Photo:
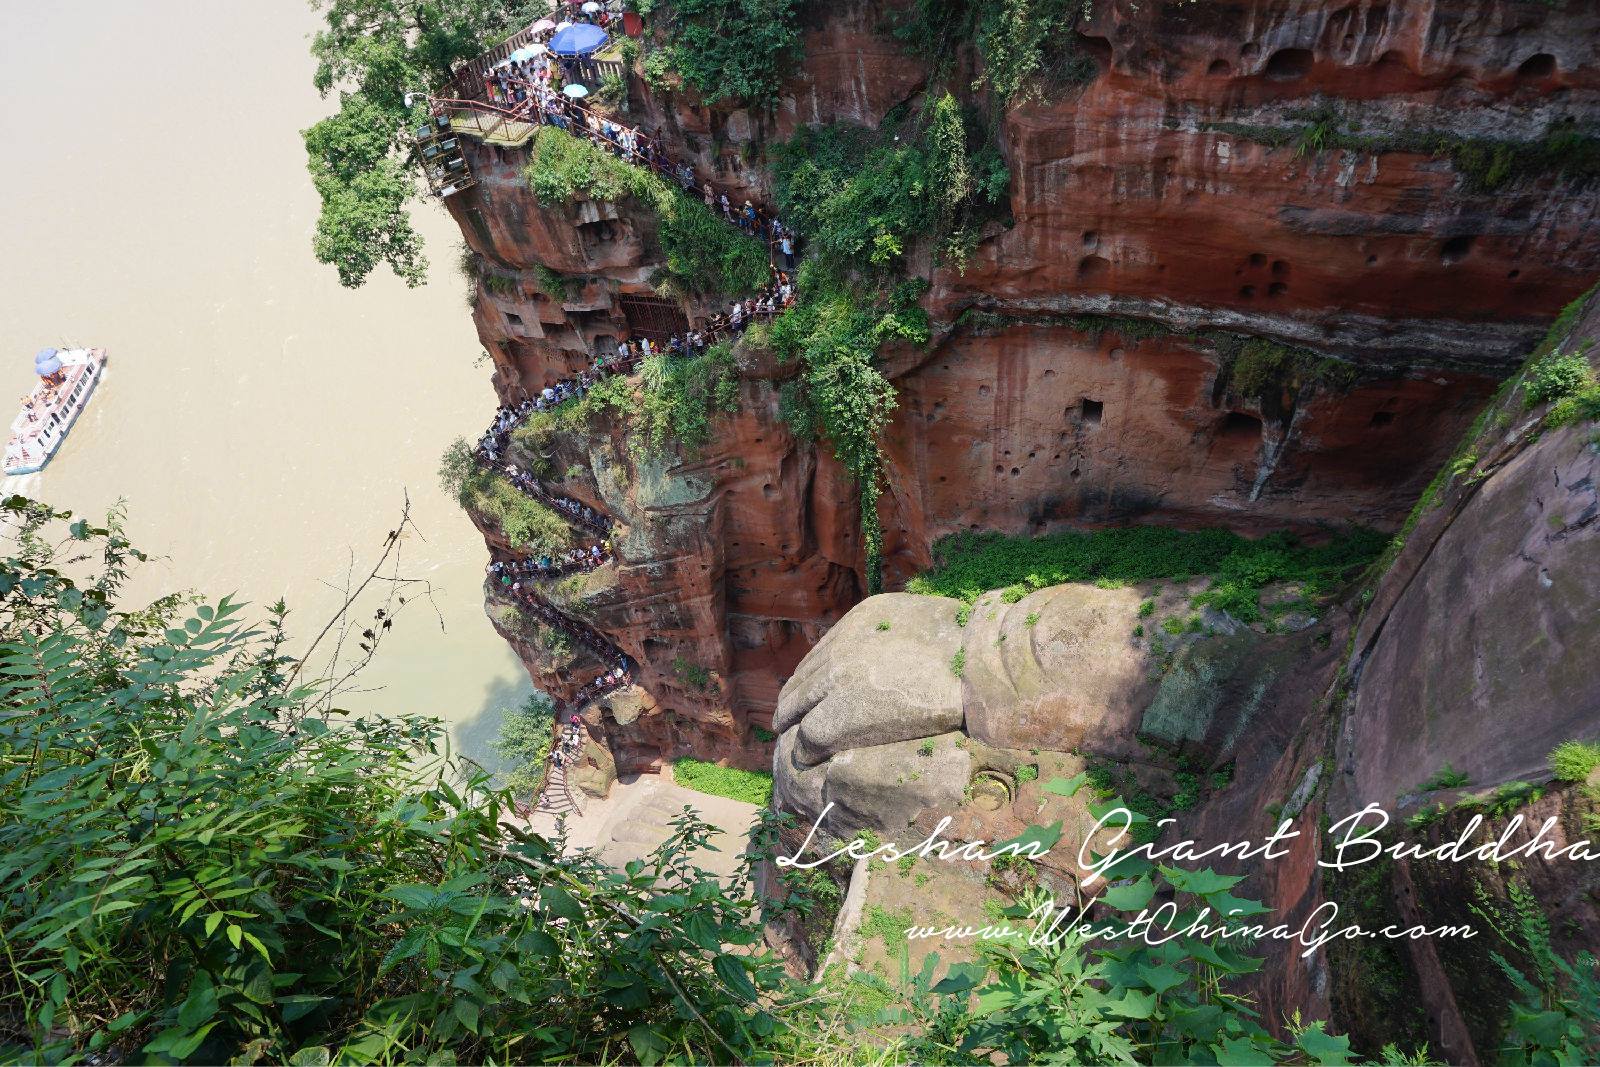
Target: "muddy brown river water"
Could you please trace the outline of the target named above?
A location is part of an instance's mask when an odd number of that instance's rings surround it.
[[[409,492],[420,536],[406,539],[404,572],[431,581],[439,617],[421,604],[408,608],[346,707],[436,714],[448,721],[460,750],[486,761],[499,713],[531,691],[525,674],[484,618],[479,586],[486,554],[481,538],[436,484],[437,459],[453,437],[478,433],[494,404],[454,263],[458,236],[442,210],[424,203],[416,210],[434,268],[428,286],[410,291],[386,273],[351,292],[310,255],[318,202],[305,172],[299,131],[331,109],[312,89],[307,41],[317,17],[301,0],[220,4],[210,0],[86,1],[54,5],[10,4],[0,48],[0,128],[8,147],[0,178],[0,389],[6,422],[30,382],[32,353],[43,345],[100,344],[112,353],[108,376],[60,453],[42,474],[7,479],[5,488],[92,515],[125,498],[134,541],[162,558],[139,574],[135,596],[190,586],[214,596],[232,592],[260,605],[284,596],[301,637],[319,627],[336,604],[348,559],[372,559]]]

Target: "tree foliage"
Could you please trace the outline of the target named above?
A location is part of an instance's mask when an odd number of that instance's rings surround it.
[[[454,65],[477,54],[540,15],[548,5],[527,0],[313,0],[325,21],[310,46],[316,65],[313,82],[322,95],[338,92],[339,111],[302,132],[309,171],[322,204],[312,248],[317,259],[336,268],[342,286],[358,287],[382,264],[412,287],[425,280],[427,264],[406,208],[415,191],[405,139],[408,126],[421,115],[405,105],[406,93],[434,90],[448,78]]]
[[[1083,0],[997,0],[981,3],[976,0],[915,0],[895,25],[895,35],[934,69],[936,78],[947,76],[954,69],[965,48],[974,46],[981,63],[972,88],[990,90],[1003,101],[1041,96],[1049,90],[1091,81],[1097,74],[1096,62],[1083,51],[1073,30],[1088,8]]]
[[[767,107],[775,101],[780,84],[797,63],[801,54],[801,40],[796,14],[797,0],[673,0],[652,7],[657,16],[666,15],[664,63],[696,89],[708,104],[730,99]]]

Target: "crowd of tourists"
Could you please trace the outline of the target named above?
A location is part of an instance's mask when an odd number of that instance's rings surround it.
[[[489,576],[503,586],[512,586],[526,580],[548,580],[576,573],[588,573],[609,562],[614,558],[608,546],[599,541],[587,547],[576,547],[560,553],[544,553],[536,557],[491,561],[487,568]]]
[[[580,755],[585,734],[579,716],[574,714],[568,718],[564,727],[558,726],[551,754],[551,762],[557,768],[575,765]]]

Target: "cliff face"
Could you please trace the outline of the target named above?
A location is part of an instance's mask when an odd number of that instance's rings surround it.
[[[1473,138],[1533,139],[1569,117],[1592,129],[1600,108],[1600,76],[1588,46],[1600,29],[1592,6],[1478,2],[1136,4],[1097,2],[1073,39],[1097,70],[1088,83],[1000,109],[999,144],[1011,171],[1009,225],[991,224],[961,273],[918,252],[936,335],[928,349],[889,352],[885,368],[900,396],[885,442],[885,579],[889,589],[928,562],[934,539],[967,528],[1038,532],[1074,523],[1207,523],[1249,530],[1357,522],[1392,530],[1503,376],[1600,261],[1597,199],[1551,168],[1514,169],[1490,193],[1467,148]],[[612,581],[569,605],[637,661],[644,696],[622,713],[594,710],[624,771],[683,753],[762,766],[779,687],[808,649],[866,590],[855,491],[825,445],[796,440],[777,416],[779,379],[793,372],[756,350],[741,352],[738,413],[718,419],[712,442],[692,456],[646,460],[617,427],[556,436],[544,449],[561,491],[618,520],[619,558]],[[520,178],[527,150],[504,137],[466,141],[477,187],[446,202],[482,263],[473,312],[502,397],[511,402],[576,370],[637,328],[661,254],[651,213],[636,201],[540,206]],[[803,62],[771,116],[702,107],[688,94],[653,95],[635,80],[632,116],[723,188],[771,203],[763,147],[806,123],[877,123],[892,106],[917,99],[929,75],[885,32],[904,16],[891,4],[812,5]],[[1265,389],[1235,387],[1240,347],[1255,343],[1329,362],[1335,374],[1271,376]],[[516,646],[543,685],[566,696],[601,668],[560,663],[524,639]]]
[[[1520,892],[1537,901],[1563,958],[1600,946],[1600,876],[1592,862],[1536,855],[1507,861],[1387,858],[1335,868],[1348,829],[1339,823],[1375,803],[1391,820],[1377,840],[1431,850],[1462,837],[1470,850],[1501,838],[1508,853],[1541,833],[1555,850],[1593,838],[1600,808],[1595,782],[1553,781],[1550,754],[1562,742],[1600,737],[1600,626],[1600,435],[1591,421],[1555,427],[1514,387],[1488,408],[1424,501],[1395,559],[1365,589],[1321,606],[1292,634],[1208,615],[1200,631],[1150,640],[1157,618],[1184,612],[1202,582],[1106,589],[1083,583],[1043,588],[1013,602],[987,592],[961,617],[956,600],[894,593],[862,601],[805,658],[783,690],[777,711],[776,802],[807,825],[823,817],[823,831],[845,839],[864,826],[895,842],[915,843],[949,814],[951,840],[1006,840],[1031,824],[1063,823],[1063,841],[1039,866],[1059,896],[1082,875],[1075,860],[1094,827],[1087,789],[1065,799],[1039,787],[1051,779],[1114,771],[1114,790],[1183,812],[1165,843],[1260,841],[1285,818],[1297,833],[1283,858],[1215,864],[1247,878],[1240,893],[1264,901],[1290,930],[1339,909],[1330,929],[1470,925],[1476,937],[1339,941],[1303,958],[1300,945],[1263,941],[1255,992],[1263,1019],[1328,1018],[1370,1055],[1390,1040],[1459,1063],[1494,1062],[1514,992],[1490,953],[1522,957],[1490,927],[1510,928]],[[1600,334],[1600,299],[1596,298],[1547,346],[1555,352],[1591,352]],[[1004,782],[1003,803],[983,803],[984,782]]]

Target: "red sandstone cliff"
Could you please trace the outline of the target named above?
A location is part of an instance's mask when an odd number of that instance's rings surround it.
[[[934,539],[964,527],[1026,532],[1085,522],[1219,523],[1249,529],[1354,521],[1392,529],[1493,388],[1600,260],[1597,198],[1554,176],[1521,177],[1492,195],[1475,193],[1447,158],[1410,153],[1266,148],[1251,137],[1297,124],[1296,109],[1334,105],[1371,133],[1418,126],[1460,135],[1529,136],[1560,114],[1592,124],[1600,109],[1600,81],[1591,48],[1600,18],[1588,5],[1475,2],[1138,4],[1099,2],[1077,31],[1099,74],[1087,85],[1005,111],[1001,144],[1012,174],[1009,228],[993,226],[963,274],[931,267],[935,344],[889,358],[901,405],[885,442],[888,466],[881,510],[889,588],[925,564]],[[562,437],[548,445],[554,470],[580,469],[561,489],[619,520],[619,559],[613,579],[578,607],[640,665],[645,711],[595,715],[626,769],[686,753],[761,765],[778,688],[806,650],[865,590],[854,491],[825,447],[795,440],[776,416],[778,367],[746,352],[738,415],[720,419],[712,443],[675,463],[639,463],[615,429]],[[651,216],[635,202],[542,208],[521,183],[521,148],[469,144],[477,188],[448,201],[471,248],[485,257],[497,284],[479,282],[474,317],[508,401],[566,375],[630,329],[621,297],[646,293],[658,255]],[[895,7],[858,2],[813,9],[803,65],[772,116],[704,108],[682,94],[655,99],[634,83],[635,114],[718,182],[768,199],[761,149],[802,123],[867,122],[920,92],[926,73],[880,31]],[[1238,396],[1216,331],[1301,345],[1353,367],[1347,384]],[[597,664],[558,664],[525,639],[516,646],[542,684],[563,695],[598,670]],[[567,275],[566,293],[544,292],[538,266]]]

